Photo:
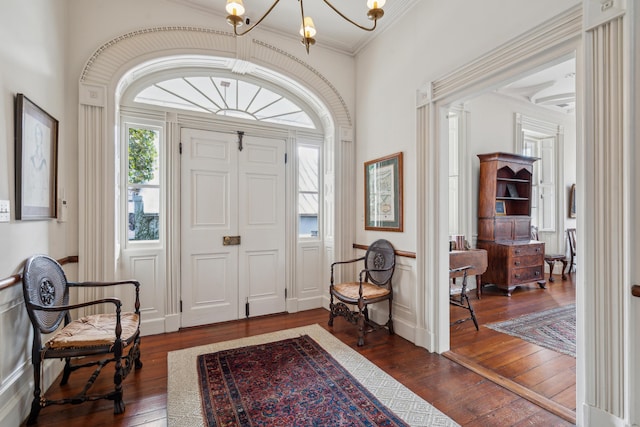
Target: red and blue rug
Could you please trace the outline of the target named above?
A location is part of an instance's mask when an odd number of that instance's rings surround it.
[[[377,399],[326,351],[307,335],[274,342],[226,350],[198,356],[197,360],[204,415],[209,426],[404,426],[408,425]]]
[[[507,321],[485,325],[489,328],[527,341],[548,349],[575,357],[576,353],[576,308],[574,303],[569,305],[555,308],[541,312],[525,315]]]

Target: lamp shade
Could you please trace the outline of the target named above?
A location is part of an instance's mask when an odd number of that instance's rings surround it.
[[[229,15],[240,16],[244,14],[245,13],[245,9],[242,0],[227,0],[226,9],[227,13],[229,13]]]
[[[304,17],[304,23],[300,30],[300,35],[301,35],[306,38],[314,38],[316,34],[316,30],[313,21],[311,17]]]
[[[386,1],[387,0],[367,0],[367,7],[370,9],[380,9],[385,5]]]

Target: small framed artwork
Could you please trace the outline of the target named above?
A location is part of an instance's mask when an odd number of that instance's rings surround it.
[[[575,196],[576,190],[576,185],[572,184],[570,191],[569,204],[569,218],[576,218],[576,194]]]
[[[505,202],[500,200],[498,201],[496,201],[496,207],[495,205],[496,215],[500,216],[502,215],[506,215]]]
[[[403,159],[402,152],[366,162],[364,166],[365,222],[365,229],[402,232],[403,228]]]
[[[15,101],[15,180],[16,184],[15,205],[16,220],[34,220],[56,218],[57,182],[57,161],[58,121],[22,94],[17,94]]]

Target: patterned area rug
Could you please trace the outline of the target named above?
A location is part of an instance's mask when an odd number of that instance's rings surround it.
[[[576,348],[576,309],[575,304],[565,306],[556,308],[542,312],[526,315],[503,322],[488,324],[486,326],[496,331],[508,334],[554,351],[566,354],[575,357]]]
[[[432,426],[458,426],[455,422],[399,383],[360,354],[343,343],[317,324],[263,335],[170,352],[168,356],[168,425],[173,427],[214,425],[260,425],[264,426],[325,425],[337,426],[344,425],[389,425]],[[211,380],[209,373],[216,370],[222,368],[227,378],[223,380],[241,393],[248,388],[260,391],[265,397],[274,390],[283,394],[272,401],[274,410],[286,411],[287,404],[291,409],[308,406],[308,412],[298,412],[299,417],[288,418],[280,412],[275,419],[243,424],[237,421],[227,424],[223,420],[211,422],[206,420],[203,414],[208,410],[202,406],[203,398],[213,402],[208,409],[214,412],[228,407],[226,390],[221,397],[216,392],[222,384],[220,379]],[[313,414],[317,403],[324,399],[334,399],[330,404],[332,413]],[[267,354],[278,355],[279,359],[296,358],[294,365],[306,363],[304,367],[288,366],[280,360],[269,361]],[[256,349],[264,352],[258,361],[241,360]],[[356,402],[360,405],[359,414],[348,414],[345,408]],[[301,398],[292,398],[289,394],[291,386],[303,390]],[[198,360],[203,363],[202,368],[208,379],[199,379]],[[209,391],[203,396],[200,391],[200,381],[207,383]],[[277,363],[278,371],[287,371],[288,375],[272,376]],[[265,343],[276,343],[277,351],[269,350]],[[325,389],[331,388],[332,380],[335,387],[328,396]],[[237,380],[242,370],[246,373],[246,378]],[[243,414],[252,409],[250,405],[243,407]],[[264,382],[265,377],[269,378],[271,385]],[[231,400],[237,398],[232,390]],[[253,377],[254,383],[245,380]],[[345,379],[353,376],[353,382]],[[374,405],[367,402],[379,401]],[[307,384],[306,389],[300,384]]]
[[[204,412],[209,426],[224,426],[236,424],[244,426],[265,425],[275,425],[336,426],[340,425],[359,426],[371,425],[382,426],[408,426],[374,397],[327,353],[308,336],[304,335],[296,338],[202,355],[198,356],[198,363]]]

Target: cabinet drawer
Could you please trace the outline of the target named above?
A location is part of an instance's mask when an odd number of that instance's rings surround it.
[[[538,266],[542,264],[544,260],[542,254],[537,254],[535,255],[531,255],[512,257],[511,260],[511,265],[516,268],[523,267]]]
[[[535,281],[543,279],[543,266],[540,265],[538,266],[522,268],[514,268],[512,271],[512,279],[513,283],[526,283]]]
[[[537,255],[544,255],[544,248],[543,244],[529,244],[525,245],[516,245],[510,247],[510,255],[513,257],[519,257]]]

